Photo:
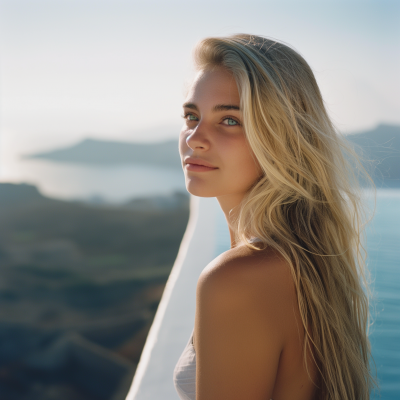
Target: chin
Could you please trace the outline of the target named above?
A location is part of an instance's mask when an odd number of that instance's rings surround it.
[[[200,197],[210,198],[211,197],[216,197],[221,194],[216,190],[216,189],[209,186],[210,185],[201,184],[197,182],[190,181],[186,181],[186,188],[189,193],[195,196]]]

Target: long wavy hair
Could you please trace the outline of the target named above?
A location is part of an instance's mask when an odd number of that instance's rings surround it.
[[[256,237],[262,240],[263,246],[276,249],[289,263],[297,291],[298,303],[305,332],[304,359],[309,350],[319,371],[318,398],[325,400],[367,400],[375,382],[370,367],[371,351],[368,337],[369,315],[368,275],[365,262],[366,256],[362,235],[365,222],[365,215],[361,193],[360,176],[364,176],[364,182],[373,183],[361,165],[356,155],[333,125],[329,117],[313,72],[302,56],[285,44],[263,37],[245,34],[224,37],[206,38],[197,45],[194,52],[195,64],[198,70],[219,67],[225,68],[233,74],[239,90],[244,129],[250,147],[263,173],[261,177],[250,189],[235,213],[236,242],[257,250],[251,239]]]

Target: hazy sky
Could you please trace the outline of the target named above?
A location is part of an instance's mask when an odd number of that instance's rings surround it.
[[[197,41],[206,36],[246,32],[277,38],[290,44],[302,54],[314,70],[333,120],[344,131],[353,131],[371,127],[380,122],[400,123],[400,1],[369,0],[259,1],[190,1],[48,0],[0,0],[1,146],[1,155],[47,149],[74,143],[87,136],[99,138],[148,141],[178,135],[185,82],[191,77],[191,51]]]

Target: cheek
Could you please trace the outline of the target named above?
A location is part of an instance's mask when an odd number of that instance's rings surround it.
[[[220,153],[224,164],[223,185],[226,191],[233,192],[246,192],[262,174],[261,170],[245,140],[239,140],[234,142],[231,141],[220,147],[221,151]]]

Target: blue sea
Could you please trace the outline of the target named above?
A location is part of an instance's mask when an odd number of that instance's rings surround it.
[[[400,190],[378,190],[376,212],[371,224],[367,227],[367,248],[369,256],[368,260],[372,279],[372,287],[374,294],[372,314],[374,322],[371,328],[370,339],[380,387],[380,393],[376,393],[375,398],[381,398],[385,400],[400,400]]]
[[[371,312],[373,323],[370,329],[370,338],[377,377],[380,389],[371,395],[371,399],[400,400],[400,189],[379,189],[377,194],[375,214],[366,231],[367,235],[368,266],[371,274],[371,288],[373,292],[373,297],[371,307]],[[216,255],[226,251],[229,247],[229,237],[224,216],[221,212],[218,216],[218,229]]]

